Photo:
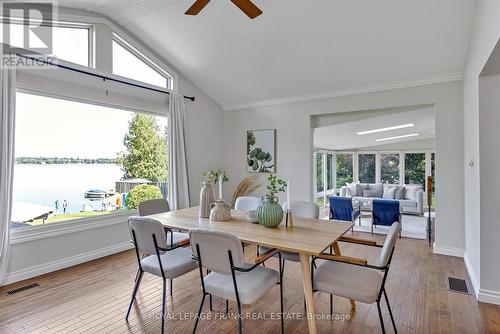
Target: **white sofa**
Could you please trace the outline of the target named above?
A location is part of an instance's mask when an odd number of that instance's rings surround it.
[[[377,198],[386,199],[397,199],[400,203],[401,213],[406,214],[423,215],[423,203],[424,191],[420,185],[400,185],[378,184],[367,184],[351,183],[341,187],[339,195],[343,197],[351,197],[361,205],[361,209],[371,210],[372,200]],[[399,189],[398,197],[396,194]],[[405,190],[400,190],[402,187]]]

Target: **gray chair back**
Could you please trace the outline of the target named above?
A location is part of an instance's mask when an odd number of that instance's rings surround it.
[[[400,230],[400,222],[396,222],[391,225],[388,234],[385,240],[381,251],[379,256],[378,263],[379,266],[386,266],[389,262],[392,251],[395,246]]]
[[[129,227],[131,234],[132,241],[134,238],[135,233],[135,242],[139,251],[150,254],[156,254],[156,248],[154,244],[153,235],[155,235],[157,242],[157,246],[164,248],[168,247],[166,236],[163,226],[160,222],[152,218],[144,217],[133,216],[128,219]]]
[[[199,247],[201,260],[203,267],[212,271],[225,274],[231,274],[231,268],[228,255],[228,251],[231,251],[234,266],[239,267],[243,267],[244,263],[244,256],[241,241],[235,236],[228,233],[199,228],[189,230],[190,240],[194,255],[198,256],[197,250],[197,246]]]
[[[290,205],[291,210],[293,215],[304,218],[318,219],[319,217],[319,208],[317,204],[313,202],[305,201],[292,201]],[[286,202],[282,205],[285,212],[286,212],[287,203]]]
[[[147,200],[140,203],[139,203],[138,207],[139,213],[140,216],[144,216],[168,212],[170,211],[170,207],[168,201],[165,199],[150,199],[152,200]]]
[[[241,196],[236,199],[235,206],[235,210],[243,211],[246,212],[254,210],[256,210],[259,205],[260,205],[261,201],[261,199],[257,197],[253,196]]]

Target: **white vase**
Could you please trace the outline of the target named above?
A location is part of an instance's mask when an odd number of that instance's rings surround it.
[[[215,191],[212,186],[212,185],[209,181],[205,181],[201,183],[202,187],[200,193],[200,200],[199,217],[202,218],[209,218],[210,214],[211,206],[211,204],[215,202]]]

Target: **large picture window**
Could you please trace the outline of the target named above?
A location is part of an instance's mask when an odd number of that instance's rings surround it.
[[[353,155],[345,153],[336,153],[336,186],[338,190],[347,183],[353,182]]]
[[[389,153],[380,155],[381,175],[381,182],[391,184],[399,184],[399,154],[395,153]]]
[[[375,159],[376,155],[374,154],[359,154],[358,159],[359,182],[364,183],[375,183],[376,163]]]
[[[124,41],[116,37],[112,42],[113,64],[113,74],[117,75],[164,88],[172,89],[172,78],[155,64]]]
[[[22,227],[111,214],[136,208],[139,201],[152,197],[157,198],[166,197],[167,167],[166,118],[95,105],[17,92],[16,113],[16,161],[14,173],[14,198],[12,218],[13,227]]]
[[[425,189],[425,168],[426,160],[425,153],[406,153],[405,156],[405,184],[417,184],[422,185],[422,188]]]

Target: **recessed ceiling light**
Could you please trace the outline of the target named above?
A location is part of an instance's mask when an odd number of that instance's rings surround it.
[[[384,138],[376,139],[377,142],[390,140],[404,138],[417,136],[420,134],[416,133],[414,133],[412,134],[403,135],[397,136]]]
[[[408,124],[404,124],[390,127],[376,129],[358,132],[355,133],[359,135],[364,135],[368,134],[381,132],[399,129],[413,127],[414,125],[414,123],[406,123]]]

